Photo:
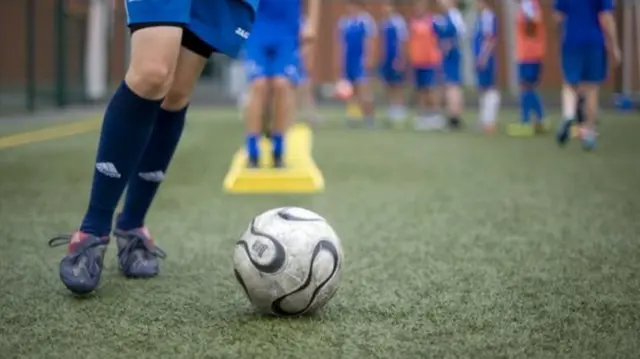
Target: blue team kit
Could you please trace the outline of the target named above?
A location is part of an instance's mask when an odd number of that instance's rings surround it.
[[[495,13],[489,10],[483,10],[479,15],[474,32],[473,41],[473,50],[476,62],[478,62],[484,48],[486,40],[497,37],[497,19]],[[485,66],[476,68],[476,83],[479,89],[487,89],[495,86],[496,61],[495,56],[495,50],[491,54],[487,54],[488,56]]]
[[[579,1],[565,0],[556,0],[554,6],[555,10],[564,16],[561,52],[563,74],[567,83],[574,85],[585,82],[590,83],[600,83],[606,79],[608,67],[605,38],[599,19],[599,13],[612,11],[614,6],[613,0],[583,0]]]
[[[253,24],[260,0],[129,0],[125,0],[128,26],[149,23],[166,24],[171,23],[182,24],[215,50],[233,57],[237,56],[252,31]],[[278,0],[284,2],[288,0]]]
[[[339,23],[339,28],[341,36],[343,53],[343,78],[352,83],[359,83],[366,80],[369,75],[365,66],[366,49],[367,41],[371,36],[375,36],[376,26],[372,17],[367,13],[362,13],[354,16],[343,17]]]
[[[458,85],[462,83],[461,63],[462,59],[459,40],[464,30],[463,25],[459,20],[455,19],[453,13],[435,17],[437,33],[440,39],[443,54],[442,61],[442,73],[445,83]]]
[[[300,44],[301,12],[302,8],[301,0],[261,0],[258,9],[258,16],[253,28],[252,35],[246,45],[246,63],[249,80],[254,80],[260,78],[284,77],[296,85],[300,80],[299,70],[302,63]]]
[[[404,78],[404,72],[395,68],[394,64],[402,55],[403,43],[408,40],[408,32],[406,23],[401,15],[395,14],[389,17],[382,22],[380,32],[383,45],[383,59],[379,69],[381,77],[387,85],[397,85],[403,82]]]

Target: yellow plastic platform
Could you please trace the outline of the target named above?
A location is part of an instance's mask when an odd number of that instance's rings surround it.
[[[347,104],[346,109],[346,115],[349,120],[361,120],[363,119],[363,115],[362,110],[360,106],[357,102],[353,101],[349,101]]]
[[[238,150],[233,157],[231,165],[223,184],[225,191],[232,193],[261,193],[265,194],[272,193],[313,193],[322,191],[324,187],[324,179],[312,156],[312,132],[308,126],[301,124],[296,124],[286,135],[286,143],[285,162],[287,167],[283,169],[273,169],[271,156],[264,156],[259,169],[253,169],[247,168],[247,154],[245,149]],[[263,137],[260,143],[261,153],[271,153],[271,141]]]

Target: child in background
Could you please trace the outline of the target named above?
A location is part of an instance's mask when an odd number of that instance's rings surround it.
[[[621,60],[621,52],[618,39],[613,0],[555,0],[554,5],[556,17],[561,24],[563,31],[561,48],[563,73],[565,81],[569,86],[568,91],[573,99],[573,114],[570,105],[566,107],[565,118],[558,129],[556,138],[559,145],[564,145],[569,141],[572,127],[575,121],[575,106],[578,94],[584,95],[585,107],[585,119],[583,124],[580,128],[580,136],[584,150],[591,150],[595,148],[597,135],[596,130],[596,119],[599,108],[599,87],[606,80],[608,69],[607,49],[618,64]]]
[[[497,32],[497,19],[495,13],[489,6],[486,0],[477,0],[478,17],[474,33],[473,45],[476,67],[477,85],[480,92],[479,104],[480,114],[480,123],[485,133],[492,134],[495,130],[497,112],[500,104],[500,94],[495,87],[496,65],[496,57],[495,52]]]
[[[415,125],[416,130],[426,130],[443,129],[446,123],[440,112],[440,102],[439,75],[442,62],[442,55],[440,51],[439,41],[433,15],[428,12],[426,0],[416,0],[415,5],[414,17],[409,21],[409,58],[413,71],[414,82],[417,95],[417,115]]]
[[[376,35],[376,24],[370,14],[365,11],[363,0],[349,0],[347,4],[347,13],[339,20],[338,27],[338,59],[341,70],[342,81],[348,81],[353,87],[355,96],[364,117],[365,124],[369,127],[374,127],[374,100],[369,77],[375,61],[374,54]]]
[[[516,31],[517,37],[517,55],[519,66],[521,124],[512,124],[508,130],[510,136],[531,136],[537,133],[545,132],[543,104],[537,92],[538,86],[542,75],[543,63],[546,52],[546,31],[541,7],[538,0],[519,0]],[[535,124],[531,124],[531,114],[535,117]]]
[[[386,88],[387,96],[389,100],[388,117],[392,124],[396,124],[402,121],[406,118],[406,114],[403,85],[406,62],[405,55],[408,35],[407,25],[402,15],[398,14],[395,8],[392,0],[386,0],[383,9],[385,17],[380,25],[382,61],[380,67],[380,74]]]
[[[309,43],[303,43],[301,46],[298,58],[298,64],[297,95],[298,103],[303,119],[310,124],[316,124],[320,122],[321,118],[318,112],[314,93],[313,82],[308,71],[313,68],[313,64],[315,55],[315,44]],[[301,28],[304,28],[305,24],[304,17],[301,20]]]
[[[442,53],[442,68],[444,76],[444,96],[450,129],[458,129],[462,126],[463,98],[462,84],[461,63],[462,58],[460,46],[462,37],[466,31],[464,20],[460,12],[456,7],[456,0],[438,0],[438,4],[442,14],[436,18]]]

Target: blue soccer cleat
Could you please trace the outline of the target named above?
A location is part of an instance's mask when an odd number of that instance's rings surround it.
[[[156,276],[159,272],[159,262],[158,258],[166,258],[166,253],[154,244],[152,237],[146,227],[143,227],[127,231],[115,229],[114,234],[118,249],[117,253],[119,268],[123,275],[130,278],[148,278]]]
[[[581,135],[582,142],[582,146],[584,150],[589,151],[593,150],[596,148],[597,140],[596,142],[597,135],[595,131],[591,130],[585,130]]]
[[[59,272],[60,278],[66,287],[75,294],[80,295],[85,295],[91,293],[96,290],[99,284],[103,267],[104,256],[110,239],[107,237],[98,237],[78,231],[70,235],[59,236],[52,239],[48,242],[50,247],[55,247],[68,244],[68,254],[60,261]]]
[[[283,156],[278,156],[274,155],[273,158],[273,168],[278,169],[283,169],[287,166],[285,166],[285,162]]]
[[[557,132],[556,137],[558,144],[562,146],[566,144],[569,140],[571,136],[571,129],[573,124],[573,120],[564,120],[560,125]]]

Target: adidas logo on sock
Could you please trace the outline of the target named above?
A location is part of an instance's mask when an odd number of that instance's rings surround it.
[[[160,171],[155,171],[153,172],[142,172],[138,174],[139,177],[144,180],[150,182],[162,182],[165,177],[165,176],[164,172]]]
[[[118,171],[114,164],[110,162],[98,162],[95,166],[96,170],[102,174],[108,177],[117,179],[121,178],[121,174]]]

